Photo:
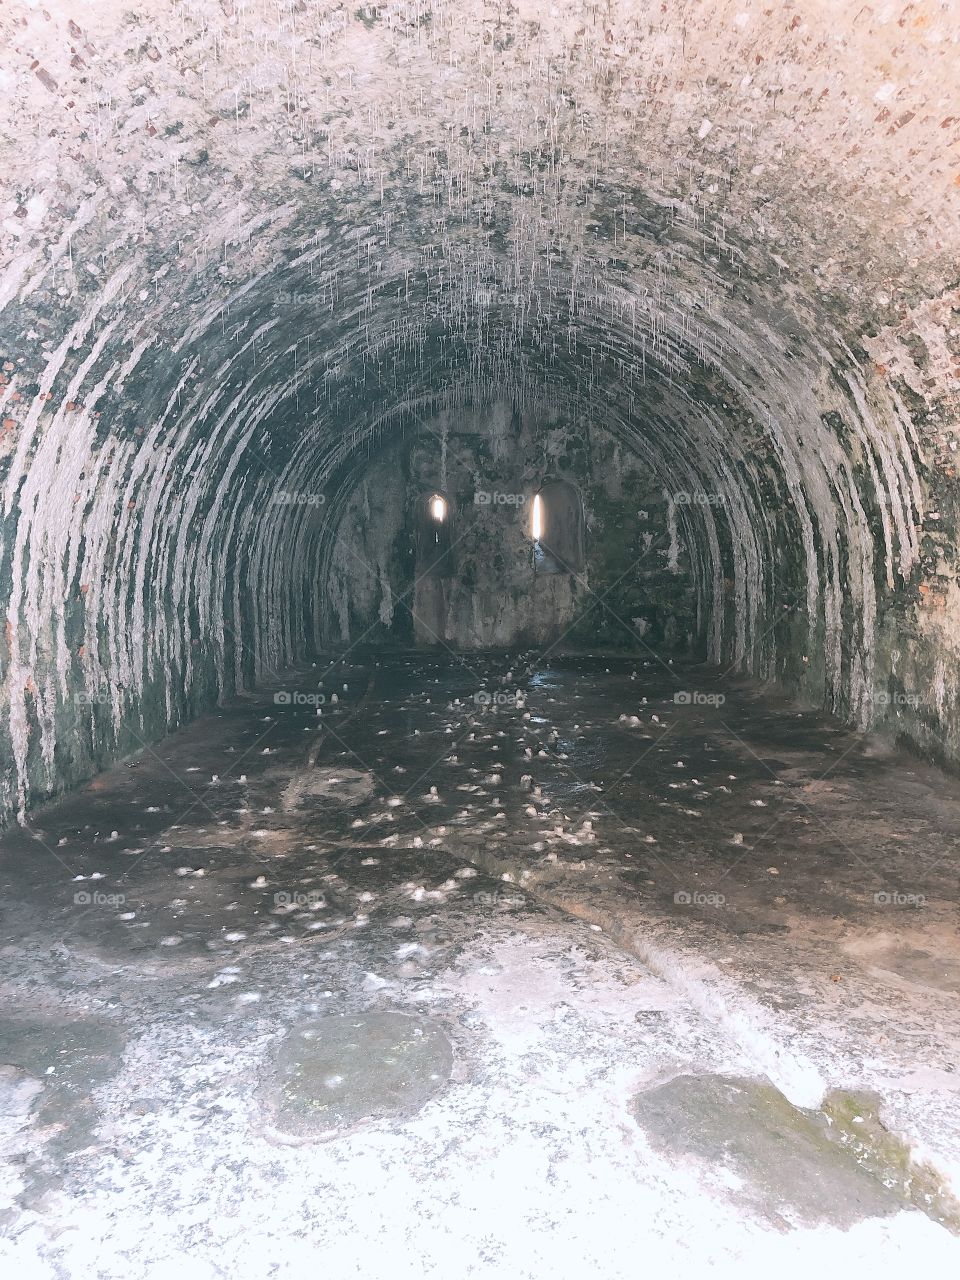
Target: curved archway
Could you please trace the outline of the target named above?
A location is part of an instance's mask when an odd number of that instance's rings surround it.
[[[5,82],[20,136],[0,138],[0,162],[15,179],[2,201],[3,262],[0,282],[3,638],[0,809],[7,818],[126,750],[131,726],[147,740],[312,648],[329,602],[340,493],[408,432],[502,401],[569,424],[550,465],[581,458],[587,418],[654,476],[669,500],[667,565],[689,558],[696,629],[710,659],[780,681],[863,728],[894,713],[878,694],[905,677],[937,692],[898,714],[897,728],[920,747],[960,759],[960,674],[955,532],[946,520],[957,397],[955,320],[960,190],[950,155],[959,125],[936,105],[957,89],[958,65],[940,19],[914,25],[909,43],[880,15],[809,5],[799,27],[770,9],[718,27],[696,4],[649,13],[613,5],[600,40],[591,8],[576,2],[538,27],[519,9],[497,14],[454,0],[426,27],[390,13],[371,21],[319,4],[287,24],[265,0],[210,11],[145,0],[138,13],[150,40],[131,42],[122,11],[101,6],[78,37],[66,13],[18,5]],[[487,441],[494,464],[511,429],[499,418]],[[435,456],[457,445],[438,429]]]

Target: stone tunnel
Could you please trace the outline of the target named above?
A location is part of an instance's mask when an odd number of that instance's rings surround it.
[[[867,1265],[881,1276],[957,1264],[960,1211],[958,851],[960,739],[960,14],[953,0],[397,0],[353,5],[311,0],[8,0],[0,20],[0,858],[4,969],[0,1007],[0,1258],[27,1280],[294,1277],[322,1264],[328,1276],[627,1277],[637,1260],[690,1276]]]

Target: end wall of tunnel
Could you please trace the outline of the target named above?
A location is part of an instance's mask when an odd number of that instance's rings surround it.
[[[135,10],[110,1],[73,16],[15,1],[3,10],[1,164],[13,178],[0,202],[0,520],[0,759],[0,814],[6,822],[274,671],[382,619],[383,592],[365,601],[343,558],[359,549],[358,504],[376,502],[377,481],[444,422],[492,445],[504,410],[552,438],[591,520],[590,590],[628,569],[622,591],[643,592],[644,578],[603,548],[643,547],[642,511],[652,511],[685,577],[670,633],[708,660],[782,684],[862,728],[879,727],[948,762],[960,759],[957,450],[960,161],[957,31],[944,4],[881,14],[806,0],[786,13],[724,4],[493,7],[396,3],[351,11],[325,4],[148,3]],[[662,502],[609,488],[621,468]],[[590,446],[599,460],[587,469],[572,460]],[[626,523],[614,539],[608,502]]]
[[[463,649],[538,646],[542,656],[569,647],[638,648],[705,658],[706,583],[695,583],[686,541],[681,538],[682,509],[692,496],[664,491],[661,480],[608,430],[560,412],[520,411],[503,399],[480,408],[449,411],[414,424],[406,439],[393,441],[365,471],[341,511],[332,511],[317,592],[326,607],[322,640],[331,646],[397,642]],[[427,496],[442,493],[449,507],[443,551],[430,562],[418,547],[418,517]],[[532,537],[532,503],[538,493],[546,506],[545,555]]]

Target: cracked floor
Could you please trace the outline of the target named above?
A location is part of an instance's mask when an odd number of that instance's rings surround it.
[[[153,747],[131,758],[1,840],[3,975],[0,1033],[0,1257],[13,1275],[48,1280],[327,1276],[625,1277],[659,1267],[668,1275],[800,1273],[869,1264],[875,1275],[905,1276],[922,1248],[926,1266],[956,1269],[960,1164],[957,893],[950,865],[960,830],[960,785],[937,771],[719,672],[600,657],[440,656],[374,652],[291,671]]]

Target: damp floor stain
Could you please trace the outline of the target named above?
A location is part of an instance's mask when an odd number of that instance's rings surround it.
[[[295,1140],[331,1137],[375,1122],[413,1116],[444,1089],[452,1073],[452,1045],[441,1027],[428,1018],[391,1011],[326,1017],[295,1029],[284,1039],[274,1059],[274,1077],[269,1104],[272,1126],[277,1136]]]

